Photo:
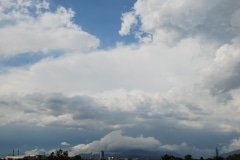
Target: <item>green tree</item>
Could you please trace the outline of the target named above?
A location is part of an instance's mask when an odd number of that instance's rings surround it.
[[[218,156],[213,159],[215,160],[224,160],[224,158],[220,156]]]
[[[173,157],[166,154],[167,155],[165,155],[160,159],[163,160],[170,160],[172,157],[173,159]]]
[[[225,159],[228,160],[240,160],[240,154],[234,154],[229,156]]]
[[[51,153],[48,158],[50,160],[68,160],[69,159],[68,155],[68,151],[64,151],[61,149],[57,150],[56,151]]]
[[[166,154],[165,156],[164,154],[163,158],[162,156],[160,160],[182,160],[182,158],[177,157],[169,155]]]
[[[55,158],[55,153],[53,152],[52,151],[48,158],[50,160],[54,160]]]
[[[82,159],[80,155],[74,155],[76,156],[72,157],[72,160],[81,160]]]

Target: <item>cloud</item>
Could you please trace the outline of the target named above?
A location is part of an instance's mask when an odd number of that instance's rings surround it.
[[[1,6],[0,15],[0,34],[5,38],[0,40],[0,51],[2,56],[11,56],[28,52],[34,53],[35,52],[39,52],[48,53],[52,51],[57,51],[61,50],[66,51],[87,51],[91,49],[96,48],[99,44],[99,40],[95,37],[85,32],[77,25],[72,21],[74,13],[71,9],[67,9],[61,6],[55,9],[57,11],[51,11],[49,7],[49,3],[45,1],[16,1],[10,0],[9,2],[3,1],[3,5]]]
[[[142,136],[136,137],[131,137],[123,135],[122,131],[120,130],[116,130],[118,131],[114,131],[108,134],[99,140],[98,141],[94,141],[88,144],[80,144],[76,146],[74,146],[70,152],[74,155],[74,154],[83,153],[97,152],[101,150],[110,151],[124,150],[133,149],[142,149],[155,150],[160,146],[160,142],[154,138],[152,137],[146,137],[146,138]]]
[[[24,96],[1,97],[1,106],[0,110],[2,111],[1,121],[1,125],[15,124],[19,124],[24,123],[31,125],[44,126],[54,126],[72,128],[92,128],[101,130],[104,129],[113,129],[120,128],[131,125],[130,121],[134,118],[129,115],[123,111],[112,111],[105,108],[101,103],[97,103],[95,99],[87,95],[68,97],[66,97],[61,94],[35,94]],[[8,116],[15,117],[10,119],[9,120]]]
[[[222,151],[223,153],[227,153],[232,151],[237,150],[240,148],[240,138],[234,138],[234,140],[233,138],[229,144],[222,147]]]
[[[80,144],[73,147],[70,151],[70,155],[74,155],[86,153],[97,153],[101,150],[103,150],[107,152],[118,151],[126,151],[134,149],[148,150],[155,151],[173,151],[181,153],[190,153],[195,156],[200,156],[204,154],[207,156],[212,154],[214,150],[208,149],[200,149],[194,146],[190,146],[186,143],[176,144],[163,144],[158,140],[153,137],[145,137],[142,135],[135,137],[128,136],[123,134],[124,133],[120,130],[115,130],[117,131],[113,131],[105,136],[99,140],[97,140],[87,144]]]
[[[109,131],[119,129],[139,128],[145,129],[150,128],[154,130],[160,126],[164,128],[175,127],[173,128],[184,130],[184,129],[197,130],[207,129],[208,130],[216,130],[219,132],[230,132],[234,131],[239,132],[237,125],[239,123],[238,112],[238,105],[240,102],[229,103],[227,107],[223,104],[218,104],[208,93],[186,92],[183,94],[177,94],[176,92],[166,95],[158,93],[156,94],[139,91],[116,90],[114,91],[109,91],[104,93],[100,92],[82,93],[72,96],[66,96],[60,93],[37,93],[19,96],[21,95],[1,96],[0,100],[1,105],[0,109],[1,113],[0,119],[2,125],[17,124],[15,125],[27,124],[31,126],[53,127],[83,129],[92,129],[100,131],[103,130]],[[198,97],[205,98],[203,103]],[[227,113],[223,118],[222,112]],[[211,107],[207,106],[211,103]]]
[[[139,20],[139,28],[144,32],[152,35],[152,41],[157,43],[162,42],[172,45],[177,43],[183,39],[189,37],[198,37],[205,41],[216,41],[221,44],[227,42],[233,38],[238,33],[238,29],[236,30],[234,26],[238,26],[238,20],[235,18],[238,14],[238,10],[240,5],[239,1],[235,0],[230,2],[226,0],[216,1],[209,2],[205,0],[197,2],[193,2],[189,0],[187,0],[175,3],[175,1],[153,0],[155,1],[139,0],[134,4],[133,11],[129,12],[136,17],[134,18]],[[128,21],[129,17],[123,15],[122,18],[123,24],[121,30],[136,23],[135,21]]]
[[[240,133],[239,126],[239,97],[240,93],[239,86],[239,58],[239,1],[214,0],[210,3],[206,0],[195,2],[187,0],[181,2],[157,0],[148,1],[144,0],[137,0],[132,10],[122,14],[122,28],[118,31],[120,35],[134,34],[141,41],[131,45],[120,45],[108,50],[95,50],[99,44],[99,39],[83,31],[80,26],[73,22],[75,11],[60,6],[52,11],[47,1],[20,1],[16,4],[12,1],[2,1],[0,12],[0,34],[7,38],[0,40],[0,51],[2,56],[11,56],[28,52],[52,54],[56,51],[61,51],[61,56],[43,57],[41,60],[23,67],[13,67],[4,69],[0,74],[0,126],[15,125],[23,125],[41,127],[74,129],[81,132],[86,131],[94,137],[90,141],[74,142],[64,138],[60,139],[57,144],[63,139],[73,146],[71,153],[84,152],[125,148],[125,144],[141,148],[176,150],[186,152],[190,150],[195,153],[215,153],[210,149],[203,149],[193,146],[195,142],[207,148],[211,145],[215,145],[217,140],[224,141],[235,133]],[[238,144],[238,139],[234,139],[231,145],[226,146],[225,150],[230,150]],[[217,135],[230,135],[223,140],[213,138]],[[89,54],[84,54],[87,50]],[[139,136],[141,132],[144,136]]]
[[[149,44],[138,46],[125,46],[105,51],[96,51],[89,54],[80,54],[78,52],[56,58],[51,58],[45,59],[26,68],[17,68],[9,69],[5,74],[0,74],[1,88],[0,92],[4,94],[15,92],[30,93],[37,90],[41,92],[59,92],[69,94],[74,94],[83,90],[104,91],[115,89],[124,88],[131,90],[137,89],[147,91],[165,91],[174,86],[182,87],[194,83],[195,79],[195,75],[199,72],[199,68],[205,65],[205,60],[197,57],[197,53],[191,54],[194,52],[200,52],[198,43],[193,39],[187,39],[181,42],[176,48],[170,48],[164,45],[155,45]]]
[[[121,25],[121,30],[119,32],[120,35],[123,36],[129,34],[130,30],[132,26],[132,25],[136,25],[137,24],[137,20],[133,12],[128,12],[123,14],[122,15],[122,21],[123,21]]]
[[[203,72],[201,82],[202,85],[210,90],[213,95],[219,95],[230,92],[232,90],[238,89],[240,86],[239,80],[240,78],[240,72],[239,68],[240,66],[240,62],[239,60],[240,56],[239,51],[240,49],[238,45],[240,41],[239,39],[234,39],[234,41],[230,44],[226,44],[222,46],[217,50],[215,59],[213,61]]]
[[[64,146],[70,146],[70,144],[66,142],[61,142],[61,145]]]
[[[131,13],[132,19],[138,20],[140,22],[128,21],[128,17],[122,16],[123,29],[127,26],[133,26],[134,24],[138,24],[138,28],[128,28],[126,33],[130,34],[131,33],[137,34],[138,31],[144,32],[148,39],[151,37],[151,43],[156,44],[154,43],[160,44],[164,43],[173,48],[178,44],[190,37],[196,40],[197,42],[205,52],[201,52],[202,56],[208,59],[205,67],[203,64],[202,69],[202,73],[197,81],[197,85],[201,85],[205,89],[209,90],[213,96],[217,96],[218,101],[221,103],[227,103],[233,99],[231,91],[239,89],[239,55],[239,20],[236,18],[239,14],[240,2],[235,0],[230,2],[225,0],[209,2],[204,0],[196,3],[188,0],[182,2],[176,3],[172,1],[154,1],[140,0],[135,3],[132,11],[127,13]],[[145,37],[140,35],[140,39]]]
[[[30,150],[25,152],[25,155],[45,155],[45,153],[49,152],[42,148],[36,148],[32,150]]]

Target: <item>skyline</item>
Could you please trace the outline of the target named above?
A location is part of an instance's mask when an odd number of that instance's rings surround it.
[[[0,35],[5,38],[0,39],[0,155],[8,154],[15,148],[26,154],[43,152],[47,153],[60,148],[68,150],[70,155],[93,152],[103,150],[107,152],[132,149],[166,150],[184,153],[190,153],[195,157],[214,155],[217,146],[219,154],[232,151],[240,148],[240,102],[239,98],[240,94],[240,1],[236,0],[214,0],[210,3],[206,0],[193,1],[189,0],[178,1],[170,0],[90,0],[86,1],[80,0],[0,0]]]

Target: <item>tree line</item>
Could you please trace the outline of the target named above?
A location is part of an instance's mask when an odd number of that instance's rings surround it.
[[[189,154],[188,154],[184,156],[184,158],[177,157],[170,155],[166,155],[162,156],[159,160],[240,160],[240,154],[236,154],[230,155],[225,158],[220,156],[218,156],[218,154],[214,157],[210,158],[206,158],[200,157],[199,159],[191,158],[193,157]],[[49,160],[83,160],[83,159],[80,155],[72,156],[74,157],[69,157],[68,151],[65,151],[61,149],[60,149],[53,152],[47,157],[45,157]]]
[[[49,160],[82,160],[82,159],[80,155],[72,156],[74,157],[69,157],[68,151],[65,151],[61,149],[57,150],[55,152],[51,152],[51,154],[46,158]]]
[[[220,156],[216,156],[211,158],[205,158],[205,159],[202,157],[198,158],[200,159],[191,158],[193,157],[189,154],[184,157],[185,158],[176,157],[169,155],[165,155],[159,159],[162,160],[240,160],[240,154],[236,154],[230,155],[225,158]]]

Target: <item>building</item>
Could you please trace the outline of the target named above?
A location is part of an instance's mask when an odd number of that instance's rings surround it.
[[[102,149],[100,152],[100,160],[104,160],[104,151]]]
[[[6,156],[1,158],[1,160],[44,160],[45,159],[45,155],[18,155],[16,156]]]

